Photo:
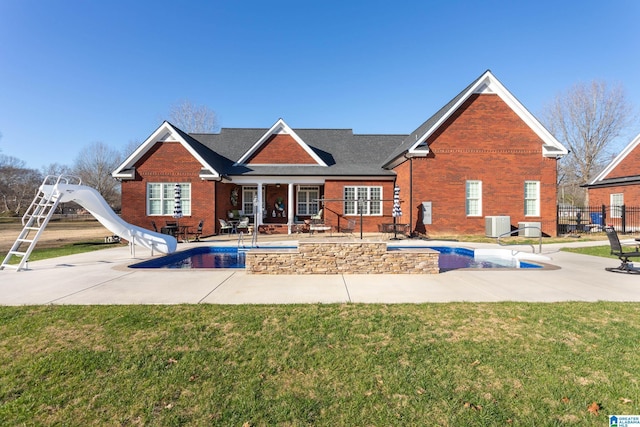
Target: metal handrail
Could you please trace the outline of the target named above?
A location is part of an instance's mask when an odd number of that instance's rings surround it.
[[[542,231],[540,227],[534,226],[523,226],[509,232],[505,233],[502,234],[497,237],[497,243],[501,246],[511,246],[508,244],[503,244],[500,240],[502,237],[511,235],[522,230],[529,229],[536,229],[540,232],[539,235],[539,253],[542,253]],[[536,254],[535,253],[535,248],[533,244],[529,244],[532,248],[532,253]]]

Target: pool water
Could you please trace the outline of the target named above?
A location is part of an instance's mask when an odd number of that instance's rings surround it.
[[[439,267],[441,272],[458,269],[471,268],[489,269],[502,268],[514,268],[523,269],[542,268],[542,266],[513,258],[496,257],[492,258],[476,259],[474,250],[465,248],[443,247],[429,247],[440,252],[439,261]]]
[[[215,268],[240,269],[245,268],[245,250],[234,247],[199,247],[131,265],[130,268],[151,268],[184,269]],[[439,261],[440,272],[466,268],[480,268],[484,269],[497,268],[542,268],[539,265],[511,259],[479,260],[474,259],[474,251],[466,248],[442,247],[429,247],[440,252]],[[273,247],[275,249],[291,249],[296,247]],[[402,248],[389,248],[398,250]]]

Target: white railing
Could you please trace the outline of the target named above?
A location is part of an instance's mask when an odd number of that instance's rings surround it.
[[[505,244],[499,240],[503,237],[512,235],[514,233],[522,231],[528,229],[534,229],[539,231],[539,253],[542,253],[542,231],[540,227],[534,226],[523,226],[525,227],[520,227],[516,229],[502,234],[497,237],[497,243],[501,246],[510,246],[510,244]],[[535,248],[533,244],[526,244],[531,247],[534,254],[535,252]],[[518,243],[511,245],[512,246]]]

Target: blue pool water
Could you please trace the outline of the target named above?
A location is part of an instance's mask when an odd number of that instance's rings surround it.
[[[441,272],[466,268],[479,268],[483,269],[504,268],[511,268],[528,269],[543,268],[540,265],[523,261],[514,259],[477,260],[474,256],[474,250],[466,248],[452,247],[441,247],[431,247],[429,248],[440,252],[439,261],[439,267]]]
[[[156,268],[179,269],[218,268],[245,268],[245,250],[239,250],[235,247],[199,247],[131,265],[130,268]],[[539,265],[520,261],[519,265],[515,260],[501,260],[494,262],[486,260],[479,261],[474,259],[474,250],[465,248],[443,247],[429,247],[440,252],[439,265],[441,272],[457,269],[468,268],[542,268]],[[291,249],[296,247],[271,247],[275,249]],[[388,248],[392,250],[400,250],[403,248]]]

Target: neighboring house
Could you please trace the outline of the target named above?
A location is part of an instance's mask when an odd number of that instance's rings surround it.
[[[609,221],[622,216],[621,208],[624,204],[637,206],[637,202],[640,198],[640,146],[640,134],[630,142],[612,161],[605,169],[585,186],[588,190],[589,206],[599,206],[604,205],[609,207],[607,223],[613,223],[617,221]]]
[[[171,219],[174,183],[182,183],[182,210],[190,224],[205,219],[204,235],[219,231],[218,218],[227,218],[229,212],[238,211],[255,218],[258,224],[282,224],[285,232],[323,208],[323,218],[337,228],[354,218],[365,232],[378,231],[380,224],[392,223],[394,185],[399,185],[403,216],[397,221],[410,224],[414,233],[445,234],[485,234],[485,216],[508,216],[513,227],[524,221],[541,222],[544,234],[554,235],[556,228],[556,161],[568,152],[488,70],[414,131],[407,135],[356,135],[349,129],[292,129],[281,118],[269,129],[223,129],[217,134],[187,134],[166,121],[112,173],[115,178],[122,180],[122,216],[128,222],[149,228],[151,223]]]

